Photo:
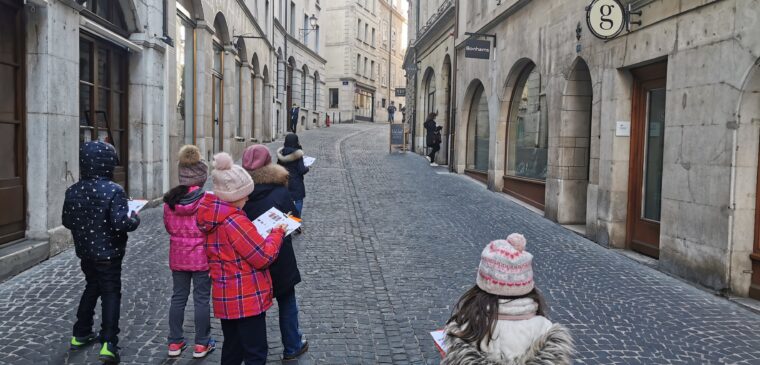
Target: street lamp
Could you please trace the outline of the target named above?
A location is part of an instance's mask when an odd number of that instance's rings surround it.
[[[309,24],[311,28],[303,29],[299,29],[304,35],[305,36],[309,34],[311,32],[317,30],[317,25],[318,19],[313,13],[309,18]]]

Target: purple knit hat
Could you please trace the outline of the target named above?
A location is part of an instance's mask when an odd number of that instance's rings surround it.
[[[242,167],[249,171],[253,171],[265,166],[269,165],[271,162],[271,157],[269,149],[263,145],[258,144],[247,147],[244,151],[242,158]]]

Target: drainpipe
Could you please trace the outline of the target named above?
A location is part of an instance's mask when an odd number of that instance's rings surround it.
[[[452,82],[450,86],[450,106],[449,117],[450,121],[449,126],[450,130],[448,131],[449,135],[448,141],[449,151],[448,155],[449,169],[450,173],[456,171],[455,164],[455,154],[456,150],[455,141],[456,128],[457,96],[456,92],[457,90],[457,55],[456,40],[458,36],[459,26],[459,0],[455,0],[454,3],[455,25],[454,31],[453,54],[450,75]]]

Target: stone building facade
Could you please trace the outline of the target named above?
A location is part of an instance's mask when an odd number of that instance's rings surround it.
[[[331,20],[325,26],[328,41],[326,45],[325,56],[328,61],[327,79],[328,99],[327,111],[331,119],[336,122],[375,121],[388,121],[387,108],[392,100],[398,110],[404,103],[404,98],[395,96],[395,89],[405,87],[402,66],[406,43],[402,41],[402,35],[406,33],[406,16],[402,9],[402,0],[336,0],[325,3],[325,14]],[[394,119],[401,122],[401,113],[397,112]]]
[[[633,11],[629,28],[607,42],[592,35],[586,22],[588,0],[511,1],[456,1],[453,106],[456,123],[451,169],[484,182],[490,190],[503,192],[538,209],[549,219],[582,229],[589,238],[606,247],[632,250],[657,258],[660,269],[718,291],[760,298],[760,215],[758,211],[758,148],[760,137],[760,40],[760,0],[652,0],[620,1],[619,5]],[[489,60],[465,57],[466,32],[492,35]],[[420,113],[425,66],[419,67],[413,87],[417,89],[417,119]],[[436,33],[441,40],[445,31]]]
[[[270,141],[285,134],[285,90],[303,90],[304,80],[308,88],[309,106],[300,109],[305,128],[318,126],[324,115],[324,60],[319,54],[319,4],[313,0],[292,1],[285,14],[284,2],[244,0],[80,0],[1,0],[0,5],[0,71],[4,88],[0,96],[0,139],[4,149],[0,152],[0,198],[10,203],[0,216],[0,279],[16,273],[71,246],[71,233],[60,224],[65,189],[79,179],[79,144],[96,139],[114,144],[121,158],[113,179],[124,186],[131,198],[157,199],[176,182],[176,152],[182,144],[196,143],[208,160],[215,152],[226,151],[238,159],[243,149],[253,143]],[[285,31],[280,19],[294,10],[300,16],[316,14],[309,42]],[[296,67],[298,89],[284,82],[283,59],[290,59]],[[281,6],[284,15],[277,15]]]

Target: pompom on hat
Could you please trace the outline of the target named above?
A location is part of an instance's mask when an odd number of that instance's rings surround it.
[[[215,155],[213,164],[214,168],[212,172],[213,188],[213,192],[222,200],[228,202],[234,202],[249,196],[254,189],[254,183],[249,173],[240,166],[234,164],[232,157],[227,153],[223,152]]]
[[[208,178],[208,166],[205,160],[202,159],[198,147],[191,145],[186,145],[180,148],[178,156],[178,172],[179,184],[187,186],[203,186]]]
[[[533,256],[525,251],[526,245],[526,240],[524,236],[518,233],[513,233],[508,236],[506,240],[496,240],[489,243],[482,252],[476,282],[479,288],[493,295],[506,296],[521,296],[530,293],[534,288],[532,264]]]

